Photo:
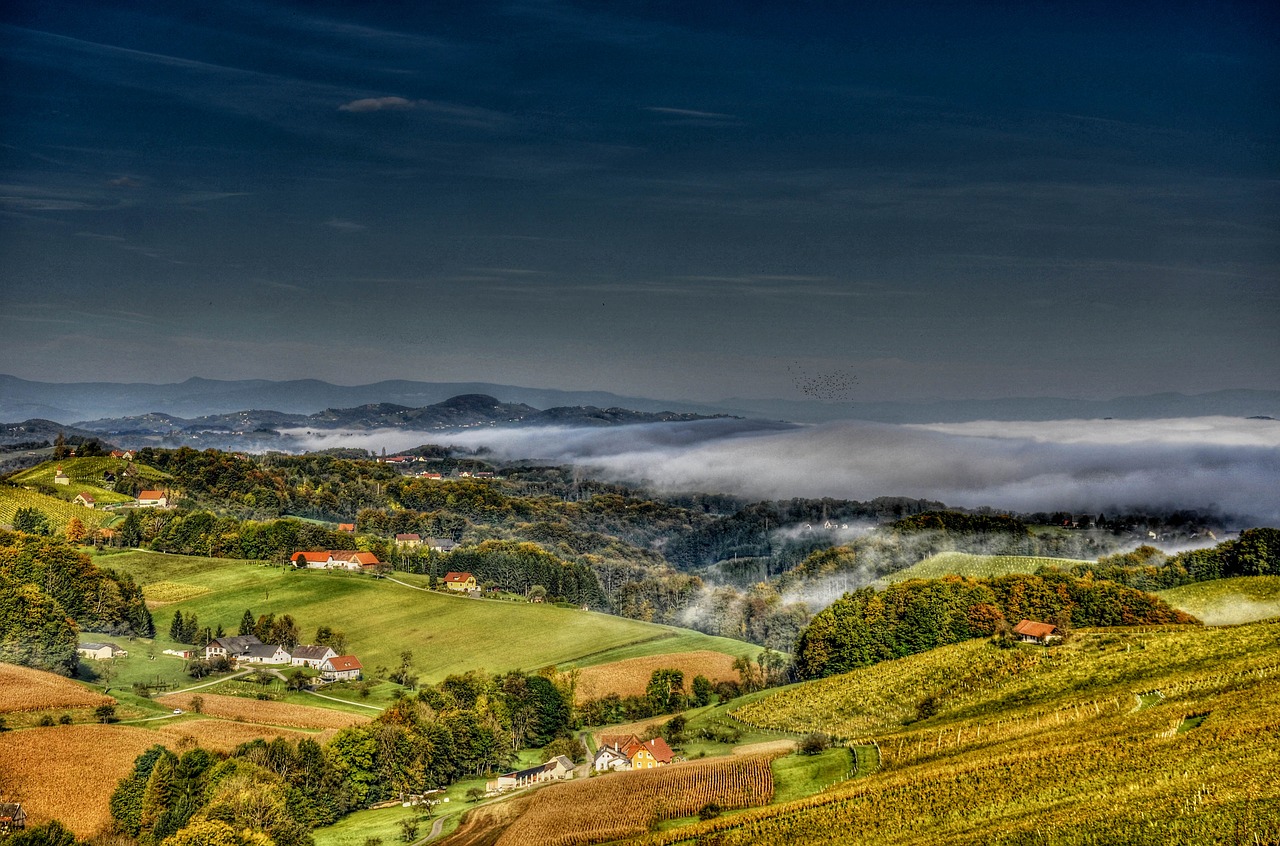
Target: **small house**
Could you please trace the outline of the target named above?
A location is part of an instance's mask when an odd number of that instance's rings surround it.
[[[601,749],[608,749],[626,759],[628,763],[627,769],[648,769],[668,765],[674,760],[674,754],[665,741],[661,737],[643,742],[633,735],[606,735],[601,738]],[[595,765],[597,769],[622,769],[623,767],[612,765],[607,757],[602,765],[602,756],[598,751]]]
[[[74,503],[91,509],[96,508],[96,501],[93,496],[85,492],[79,492],[73,501]]]
[[[1059,629],[1053,624],[1023,619],[1013,629],[1014,635],[1022,642],[1046,645],[1053,640],[1060,640],[1062,635]]]
[[[239,659],[241,663],[256,664],[291,664],[291,654],[281,646],[273,644],[250,645],[245,653]]]
[[[574,766],[571,760],[564,756],[556,756],[546,763],[521,770],[501,774],[497,779],[486,783],[487,790],[491,793],[517,789],[548,781],[572,778]]]
[[[320,666],[321,678],[328,682],[348,680],[360,680],[362,672],[362,665],[355,656],[348,655],[346,656],[338,656],[326,659]]]
[[[477,582],[475,576],[468,572],[448,572],[443,579],[445,585],[448,590],[460,592],[469,592],[477,589]]]
[[[93,660],[108,660],[113,658],[127,656],[128,652],[117,645],[109,642],[86,642],[79,645],[76,651],[82,657]]]
[[[337,531],[341,532],[354,533],[356,528],[354,523],[339,523],[337,526]]]
[[[395,536],[395,542],[398,547],[411,548],[417,548],[422,546],[422,539],[420,535],[416,533],[397,533]]]
[[[248,655],[251,647],[264,645],[255,635],[237,635],[216,638],[207,645],[205,651],[205,658],[224,657],[235,662]]]
[[[141,508],[167,508],[169,503],[168,495],[163,491],[150,489],[140,491],[137,496],[136,507]]]
[[[306,666],[318,670],[327,659],[338,657],[337,652],[328,646],[308,645],[301,645],[294,648],[290,654],[290,663],[294,666]]]
[[[0,802],[0,834],[7,834],[25,829],[26,814],[20,803]]]
[[[448,538],[428,538],[425,542],[428,548],[431,550],[444,553],[452,552],[459,544]]]
[[[298,568],[361,570],[378,566],[380,562],[374,553],[351,550],[330,550],[319,552],[296,551],[289,559]]]
[[[620,751],[608,746],[601,745],[593,759],[592,768],[595,772],[616,771],[625,771],[631,768],[630,759]]]
[[[61,466],[57,466],[53,479],[54,485],[69,485],[70,481],[69,477],[64,472]]]

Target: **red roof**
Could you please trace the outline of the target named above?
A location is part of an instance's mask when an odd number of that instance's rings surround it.
[[[362,665],[356,657],[351,655],[335,657],[328,659],[322,667],[326,666],[336,671],[362,670]]]
[[[85,492],[80,492],[82,493],[77,494],[77,498],[80,498],[85,500],[91,502],[95,501],[93,496]]]
[[[663,764],[668,764],[673,760],[674,754],[663,738],[658,737],[644,743],[643,745],[653,756],[656,762]]]
[[[159,490],[144,490],[139,492],[137,499],[140,500],[157,500],[165,497],[164,492]]]
[[[1015,634],[1028,636],[1042,639],[1057,632],[1057,627],[1052,624],[1028,620],[1024,619],[1017,624],[1013,630]]]
[[[395,541],[421,541],[421,536],[416,533],[397,533],[395,537]]]
[[[295,552],[289,560],[296,562],[300,556],[308,563],[323,563],[329,561],[329,552]]]
[[[337,531],[354,532],[355,530],[355,523],[339,523],[337,527]]]
[[[475,578],[470,572],[448,572],[444,578],[445,583],[451,582],[462,583]]]

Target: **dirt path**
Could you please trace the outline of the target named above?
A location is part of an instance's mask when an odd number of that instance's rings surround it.
[[[168,691],[163,694],[165,696],[184,693],[212,686],[227,681],[245,676],[254,671],[251,670],[244,670],[228,676],[222,677],[206,682],[178,690]]]
[[[797,746],[797,741],[790,739],[778,739],[780,740],[769,741],[740,745],[733,748],[733,755],[746,755],[773,752],[788,752],[794,750]]]

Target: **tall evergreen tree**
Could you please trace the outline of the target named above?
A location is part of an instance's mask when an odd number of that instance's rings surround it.
[[[251,611],[252,610],[246,609],[240,622],[237,634],[241,636],[253,635],[255,627],[255,619]]]

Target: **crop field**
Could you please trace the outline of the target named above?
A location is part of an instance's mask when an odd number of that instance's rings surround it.
[[[773,798],[774,788],[770,755],[755,755],[673,765],[657,769],[607,775],[541,788],[529,798],[527,808],[496,841],[497,846],[538,843],[547,846],[582,846],[641,834],[661,820],[690,816],[711,802],[727,810],[765,804]]]
[[[8,664],[0,663],[0,713],[9,713],[63,708],[94,707],[104,704],[114,704],[116,699],[91,691],[69,679],[56,674]]]
[[[1233,625],[1280,616],[1280,576],[1245,576],[1190,584],[1157,593],[1173,607],[1195,615],[1208,625]]]
[[[699,674],[714,682],[724,680],[738,680],[738,675],[733,668],[734,657],[722,653],[703,650],[633,658],[607,664],[590,666],[580,670],[576,693],[579,702],[601,697],[609,693],[616,693],[621,696],[644,694],[650,677],[654,670],[665,668],[680,669],[684,674],[686,691],[691,689],[692,679]]]
[[[171,740],[155,732],[128,726],[95,724],[50,727],[0,733],[0,782],[6,794],[21,802],[28,815],[28,825],[36,825],[56,818],[81,838],[87,838],[110,824],[109,799],[119,779],[128,774],[137,756],[157,743],[173,744]]]
[[[210,588],[176,582],[161,581],[148,584],[144,587],[143,593],[150,607],[156,607],[160,605],[192,599],[210,592]]]
[[[192,712],[192,702],[197,695],[202,699],[200,714],[234,720],[257,723],[267,726],[285,726],[306,728],[337,729],[369,722],[369,717],[326,708],[213,694],[200,692],[173,694],[157,698],[156,702],[167,708],[179,708]]]
[[[568,665],[576,661],[598,663],[596,656],[637,657],[626,650],[638,650],[643,654],[705,650],[733,654],[755,654],[759,647],[671,627],[550,605],[481,600],[439,594],[359,574],[300,571],[248,561],[172,555],[142,551],[95,555],[95,564],[133,575],[149,596],[149,585],[166,582],[163,592],[179,591],[178,585],[207,592],[160,607],[154,615],[157,632],[167,632],[175,610],[197,614],[200,624],[235,631],[244,611],[293,615],[306,639],[322,624],[345,633],[350,649],[367,668],[397,666],[402,651],[412,651],[421,682],[436,682],[448,675],[480,668],[492,672]],[[529,636],[507,637],[508,632],[537,633]]]
[[[912,566],[883,577],[882,583],[894,583],[919,578],[931,579],[951,575],[957,575],[981,578],[997,577],[1014,573],[1034,574],[1041,566],[1065,567],[1080,564],[1094,564],[1094,561],[1030,556],[979,555],[957,552],[943,552],[932,556]]]
[[[333,728],[318,732],[304,732],[264,725],[220,719],[183,719],[179,721],[167,721],[157,732],[167,736],[166,743],[182,743],[184,737],[207,749],[228,752],[246,742],[259,738],[270,740],[281,736],[293,743],[306,737],[322,744],[327,742],[336,732]]]
[[[6,484],[0,484],[0,524],[11,525],[18,510],[24,508],[35,508],[43,513],[58,532],[64,531],[71,518],[78,517],[85,526],[91,530],[111,523],[120,518],[116,514],[98,509],[91,509],[51,496],[31,490]]]
[[[1257,776],[1280,767],[1280,620],[1226,629],[1150,629],[1125,635],[1114,630],[1084,633],[1062,648],[1029,650],[1041,660],[992,661],[983,641],[960,644],[793,688],[742,707],[743,718],[800,730],[825,727],[859,735],[881,752],[879,771],[799,801],[639,838],[651,845],[696,842],[822,844],[1046,843],[1050,844],[1272,842],[1280,837],[1280,784]],[[958,683],[954,693],[930,685],[949,664]],[[932,694],[934,715],[928,717],[917,705]],[[916,714],[894,703],[916,699]]]

